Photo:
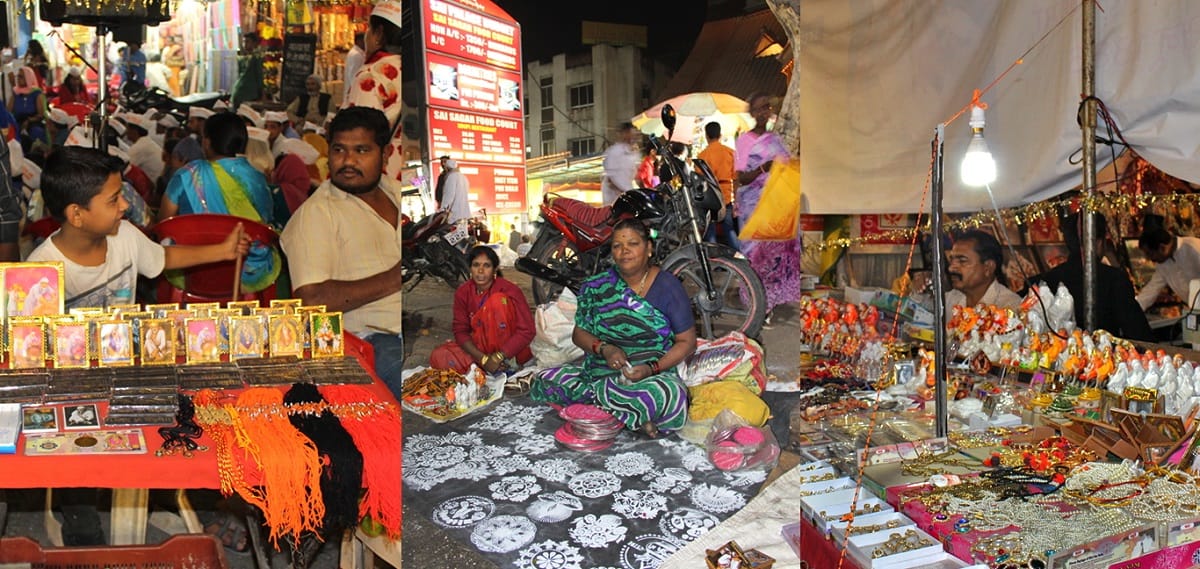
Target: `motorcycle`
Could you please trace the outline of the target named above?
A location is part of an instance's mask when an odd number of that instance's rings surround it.
[[[402,282],[405,292],[410,292],[427,276],[438,277],[445,281],[453,290],[469,278],[468,251],[478,243],[475,236],[480,232],[473,220],[461,220],[456,223],[449,223],[449,211],[438,211],[415,222],[406,214],[401,214],[402,256]],[[416,194],[418,190],[411,190],[404,195]]]
[[[127,110],[141,114],[152,109],[175,115],[182,122],[186,122],[190,106],[196,106],[211,109],[219,99],[228,99],[226,95],[219,92],[196,93],[176,98],[171,97],[170,93],[154,87],[148,88],[133,82],[126,82],[120,90],[119,102],[121,107]]]
[[[667,151],[665,141],[651,135],[650,142],[666,162],[669,179],[653,189],[637,188],[623,193],[611,207],[596,208],[585,203],[548,193],[540,206],[541,218],[536,237],[528,254],[517,260],[514,268],[533,277],[533,297],[538,304],[553,300],[565,287],[577,292],[584,280],[611,266],[611,233],[616,221],[633,216],[645,223],[656,232],[654,261],[681,280],[692,301],[699,335],[712,339],[736,330],[755,338],[761,331],[766,312],[764,287],[744,256],[727,246],[702,241],[709,222],[720,210],[722,202],[715,176],[702,159],[693,160],[695,172],[689,172],[683,163]],[[674,109],[666,104],[661,114],[669,139],[675,123]]]

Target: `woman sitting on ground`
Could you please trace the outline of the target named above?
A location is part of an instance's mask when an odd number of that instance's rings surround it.
[[[516,369],[532,358],[529,346],[535,334],[533,319],[523,292],[511,282],[501,277],[498,255],[489,246],[475,246],[470,253],[470,280],[459,287],[454,296],[452,330],[455,338],[434,349],[430,356],[430,367],[467,372],[473,362],[489,373]]]
[[[674,369],[696,350],[697,338],[690,299],[677,277],[651,264],[653,245],[648,228],[638,219],[625,219],[615,225],[612,237],[612,258],[614,267],[586,281],[579,292],[573,342],[587,353],[582,365],[568,365],[543,371],[532,385],[531,398],[554,404],[593,403],[611,413],[629,429],[638,430],[653,438],[661,433],[678,430],[686,423],[687,390]]]

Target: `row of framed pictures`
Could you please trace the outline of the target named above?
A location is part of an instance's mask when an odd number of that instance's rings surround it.
[[[8,361],[10,369],[43,368],[48,360],[57,368],[88,368],[94,360],[98,366],[159,365],[175,365],[181,355],[188,364],[220,362],[225,353],[232,360],[270,356],[305,356],[307,343],[312,357],[339,357],[343,355],[341,313],[314,312],[240,315],[226,314],[195,316],[193,311],[182,309],[169,312],[167,318],[153,318],[146,312],[86,316],[81,319],[70,316],[56,318],[34,317],[11,317],[8,322]]]

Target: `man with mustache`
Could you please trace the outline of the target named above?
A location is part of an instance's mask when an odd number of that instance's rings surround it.
[[[990,234],[977,230],[970,230],[962,233],[955,239],[951,250],[947,253],[948,273],[953,290],[946,293],[946,303],[948,307],[961,305],[972,306],[979,304],[992,305],[1004,308],[1019,309],[1022,299],[1006,286],[1006,280],[1003,274],[1003,255],[1000,243]]]
[[[375,371],[399,399],[402,382],[400,375],[404,354],[401,332],[401,240],[399,219],[400,187],[383,176],[384,149],[392,137],[387,117],[377,109],[359,106],[340,110],[329,125],[329,178],[296,210],[281,236],[281,244],[287,256],[295,295],[307,305],[325,305],[328,312],[344,312],[344,329],[368,341],[374,347]]]

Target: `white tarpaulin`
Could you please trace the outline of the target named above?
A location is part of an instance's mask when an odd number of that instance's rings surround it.
[[[804,0],[801,12],[801,154],[806,211],[813,213],[896,213],[917,211],[931,162],[930,142],[936,127],[970,102],[973,89],[982,89],[1066,16],[1066,21],[981,99],[988,105],[985,136],[997,164],[998,177],[992,187],[1001,208],[1052,197],[1082,183],[1081,168],[1067,161],[1082,145],[1076,114],[1081,92],[1081,13],[1079,0]],[[1178,178],[1200,182],[1200,0],[1106,0],[1096,12],[1096,95],[1104,102],[1134,149],[1158,168]],[[991,207],[986,192],[961,185],[958,171],[970,134],[966,114],[948,126],[945,148],[945,210],[967,212]],[[1100,166],[1111,160],[1106,146],[1096,147]],[[1097,135],[1106,136],[1101,122]]]

